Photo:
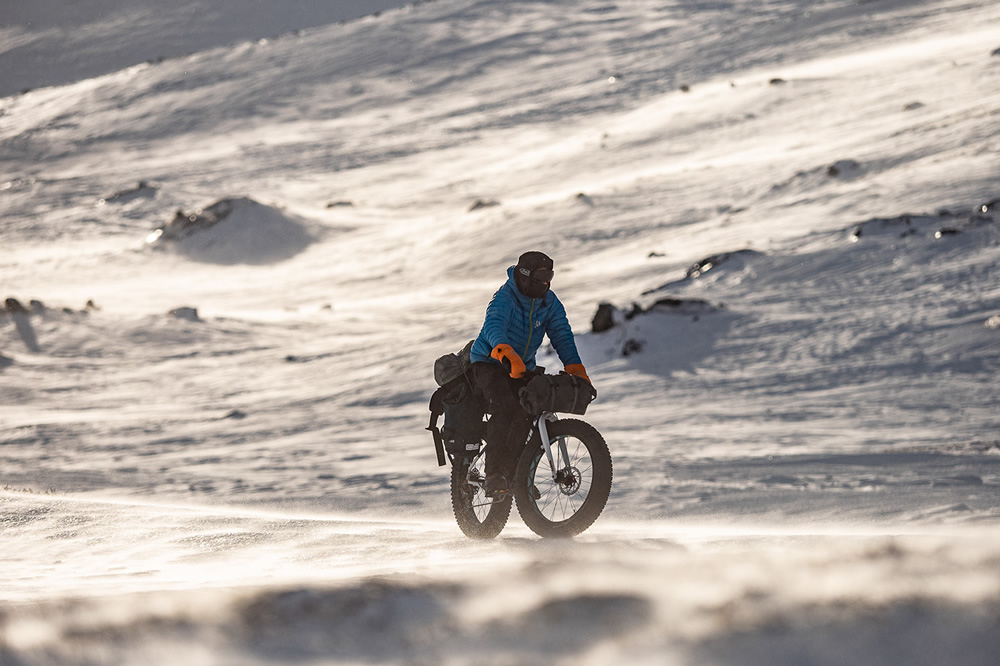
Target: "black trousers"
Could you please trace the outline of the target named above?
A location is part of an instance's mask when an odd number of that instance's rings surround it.
[[[489,446],[485,471],[488,476],[497,473],[503,474],[508,480],[512,479],[518,458],[531,426],[532,418],[521,406],[518,394],[519,389],[527,383],[522,379],[513,379],[502,366],[489,362],[477,362],[472,364],[470,370],[475,387],[486,404],[487,411],[490,415],[487,425],[486,439]]]

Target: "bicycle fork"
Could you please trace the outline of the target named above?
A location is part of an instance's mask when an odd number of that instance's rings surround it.
[[[559,449],[556,454],[557,458],[562,461],[560,465],[556,464],[547,429],[547,421],[556,419],[553,413],[545,412],[537,417],[535,421],[535,428],[539,433],[544,451],[549,463],[553,481],[559,483],[560,479],[560,473],[563,465],[569,466],[569,456],[564,437],[559,437],[558,440]]]

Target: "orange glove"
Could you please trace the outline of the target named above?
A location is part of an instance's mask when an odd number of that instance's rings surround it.
[[[577,376],[585,379],[592,384],[592,382],[586,372],[585,367],[581,364],[570,364],[565,366],[565,370],[568,374]]]
[[[509,371],[511,377],[516,379],[522,377],[526,371],[526,367],[522,359],[509,344],[502,344],[496,346],[491,353],[491,357],[501,362],[505,368]]]

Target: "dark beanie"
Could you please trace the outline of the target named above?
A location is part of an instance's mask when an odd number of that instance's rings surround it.
[[[530,251],[522,254],[518,260],[517,267],[522,267],[531,270],[542,268],[553,270],[554,265],[553,260],[544,253],[537,251]]]

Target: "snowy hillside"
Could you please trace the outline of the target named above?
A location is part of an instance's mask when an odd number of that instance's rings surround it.
[[[53,1],[0,10],[0,297],[9,299],[0,321],[0,519],[8,547],[0,558],[0,664],[312,663],[993,664],[1000,618],[1000,383],[1000,6],[990,2],[892,0],[746,3],[440,0],[410,4],[184,2],[168,13],[154,3],[82,0],[60,12]],[[514,520],[495,543],[467,542],[451,518],[447,469],[437,467],[426,425],[434,359],[476,335],[487,302],[519,253],[541,249],[555,258],[555,281],[600,397],[585,417],[605,435],[615,461],[615,485],[603,517],[573,542],[540,541]],[[547,349],[538,362],[560,368]]]

